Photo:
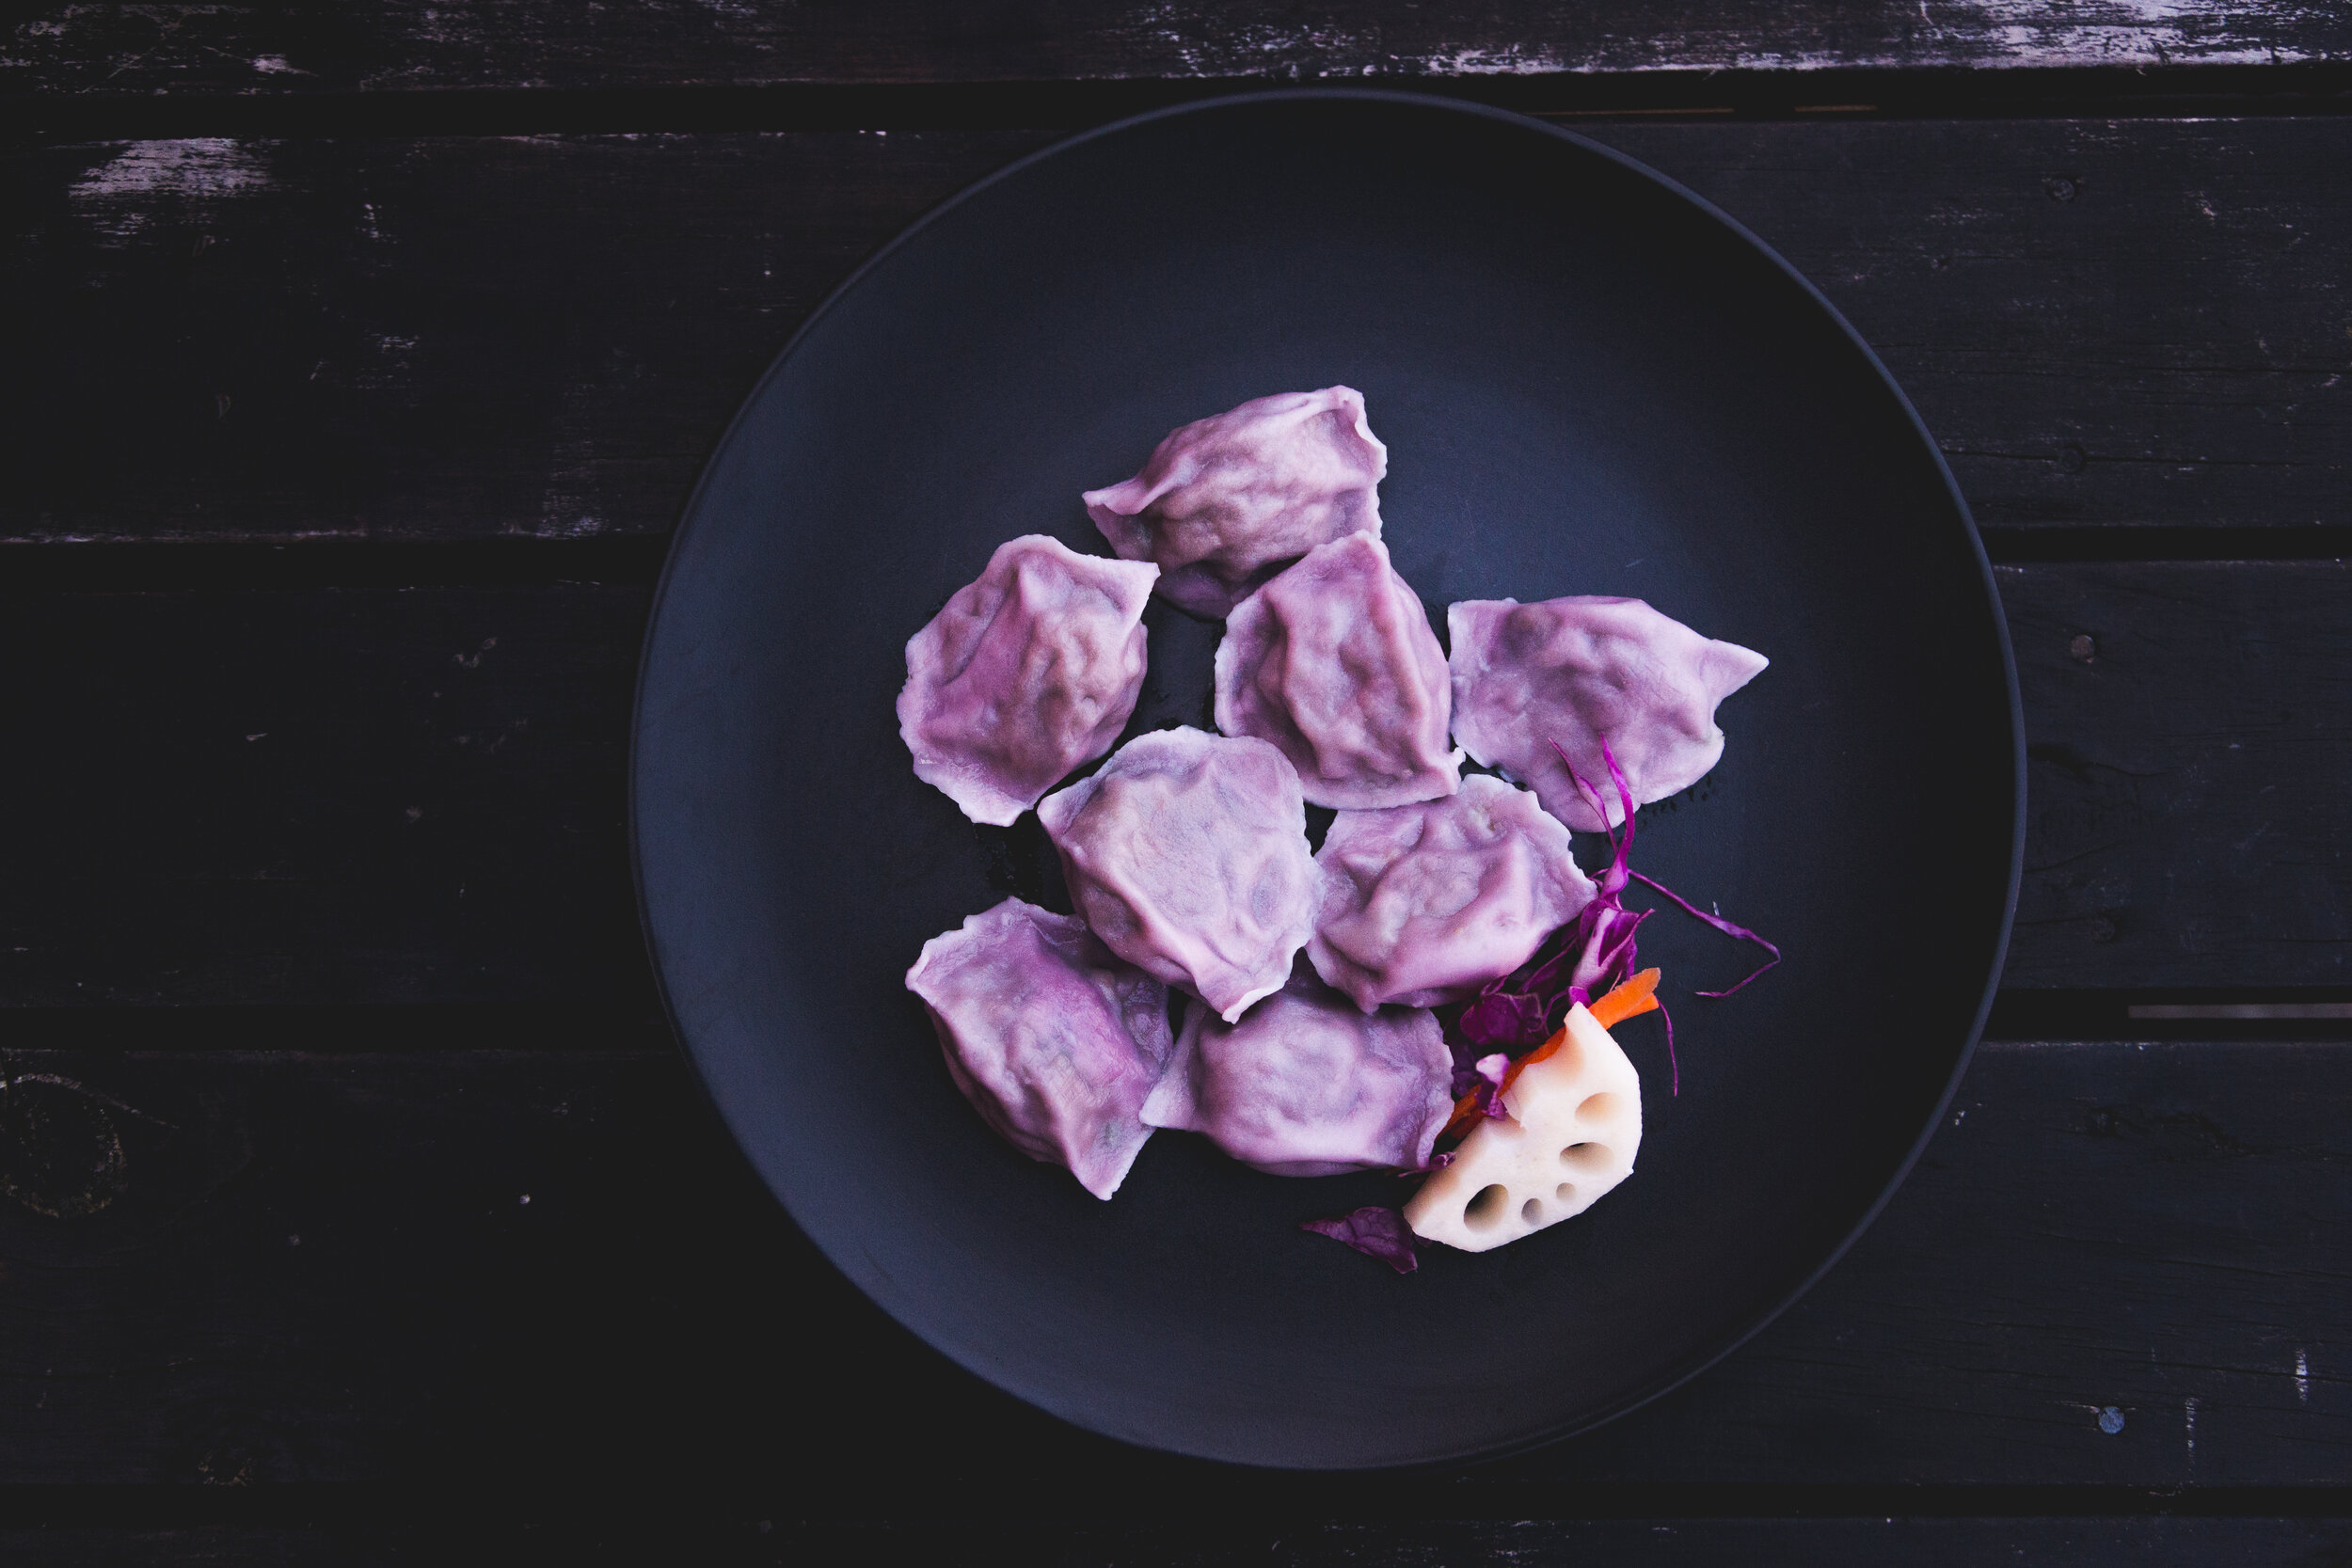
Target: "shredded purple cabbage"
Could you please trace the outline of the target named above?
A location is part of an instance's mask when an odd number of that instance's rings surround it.
[[[1597,896],[1573,920],[1550,935],[1522,968],[1486,985],[1459,1013],[1453,1029],[1470,1049],[1500,1047],[1520,1053],[1541,1043],[1558,1030],[1570,1006],[1588,1002],[1634,972],[1639,927],[1653,911],[1627,911],[1620,900],[1632,877],[1627,862],[1632,839],[1630,790],[1615,773],[1627,813],[1624,835],[1609,831],[1613,860],[1597,880]],[[1569,764],[1570,775],[1581,790],[1592,793]],[[1456,1049],[1457,1069],[1466,1053]],[[1456,1093],[1470,1091],[1466,1084]]]
[[[1372,1204],[1343,1215],[1303,1221],[1299,1228],[1331,1238],[1365,1255],[1382,1260],[1399,1275],[1414,1273],[1419,1265],[1410,1231],[1400,1210]]]
[[[1447,1037],[1454,1053],[1454,1097],[1476,1092],[1487,1116],[1501,1115],[1499,1098],[1477,1068],[1479,1057],[1497,1047],[1516,1054],[1540,1044],[1559,1030],[1571,1006],[1588,1005],[1639,970],[1637,939],[1640,927],[1656,911],[1627,911],[1621,895],[1637,879],[1723,933],[1761,945],[1772,956],[1765,964],[1725,990],[1696,992],[1707,997],[1730,996],[1780,961],[1780,949],[1755,932],[1698,908],[1655,879],[1629,868],[1629,859],[1635,833],[1636,813],[1629,784],[1604,736],[1600,751],[1623,809],[1622,833],[1609,826],[1597,791],[1581,777],[1563,748],[1553,745],[1576,787],[1601,816],[1612,849],[1612,861],[1597,879],[1597,897],[1572,921],[1550,935],[1522,968],[1489,983],[1448,1022]],[[1673,1094],[1679,1095],[1673,1022],[1661,1001],[1659,1008],[1664,1027]]]
[[[1728,936],[1756,943],[1772,955],[1767,961],[1731,987],[1718,990],[1697,990],[1694,995],[1712,998],[1726,997],[1740,990],[1781,961],[1781,953],[1777,946],[1754,931],[1724,919],[1720,914],[1699,910],[1681,895],[1642,873],[1634,872],[1633,877],[1665,896],[1688,913]]]

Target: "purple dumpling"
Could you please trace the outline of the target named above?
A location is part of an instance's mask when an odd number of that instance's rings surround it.
[[[1388,468],[1386,448],[1369,431],[1362,394],[1343,386],[1263,397],[1175,430],[1159,443],[1136,477],[1081,497],[1090,516],[1121,559],[1156,562],[1162,572],[1156,591],[1189,612],[1217,618],[1288,562],[1338,536],[1380,531],[1376,486]]]
[[[1604,736],[1637,805],[1666,799],[1701,779],[1721,757],[1725,738],[1713,719],[1717,705],[1766,669],[1769,659],[1742,646],[1706,638],[1635,598],[1571,596],[1525,605],[1510,600],[1457,602],[1449,609],[1454,735],[1472,758],[1534,788],[1545,808],[1572,829],[1598,832],[1605,826],[1600,807],[1578,790],[1554,746],[1560,747],[1605,803],[1608,827],[1623,821],[1623,810],[1609,784],[1600,744]]]
[[[976,822],[1009,826],[1071,770],[1108,752],[1135,708],[1146,669],[1146,632],[1139,621],[1158,568],[1143,563],[1080,555],[1048,535],[1025,535],[999,546],[980,578],[959,592],[906,645],[907,680],[897,702],[901,735],[913,754],[915,775],[944,791]]]
[[[1215,659],[1216,724],[1229,735],[1252,735],[1277,745],[1297,768],[1305,800],[1320,806],[1359,809],[1398,805],[1450,795],[1459,784],[1458,759],[1447,741],[1452,691],[1447,661],[1418,597],[1391,566],[1387,547],[1375,536],[1357,532],[1320,546],[1234,607]]]
[[[1201,998],[1228,1021],[1281,986],[1312,927],[1314,871],[1305,833],[1304,805],[1295,769],[1277,749],[1263,740],[1212,736],[1187,727],[1141,735],[1121,747],[1099,771],[1041,801],[1039,815],[1059,855],[1068,887],[1079,912],[1112,952]]]
[[[1392,1007],[1367,1015],[1303,973],[1232,1024],[1220,1022],[1199,1001],[1189,1006],[1168,1070],[1143,1107],[1142,1118],[1152,1126],[1203,1132],[1231,1156],[1272,1175],[1313,1177],[1363,1168],[1422,1168],[1451,1113],[1451,1056],[1435,1016],[1425,1009]]]
[[[1013,1146],[1038,1161],[1065,1164],[1089,1193],[1106,1200],[1115,1193],[1152,1131],[1138,1114],[1165,1070],[1171,1050],[1165,985],[1107,952],[1079,920],[1010,898],[926,943],[906,982],[930,1011],[952,1077],[984,1119]]]
[[[1535,797],[1491,777],[1471,774],[1454,796],[1439,800],[1375,811],[1339,812],[1316,858],[1320,908],[1308,956],[1319,975],[1367,1012],[1385,1003],[1424,1006],[1466,999],[1487,982],[1523,965],[1550,932],[1575,917],[1596,895],[1596,887],[1573,862],[1568,830],[1541,809]]]

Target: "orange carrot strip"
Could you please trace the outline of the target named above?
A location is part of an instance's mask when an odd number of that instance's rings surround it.
[[[1590,1005],[1589,1010],[1597,1022],[1607,1029],[1627,1019],[1655,1009],[1660,1006],[1654,994],[1661,972],[1654,967],[1638,973]]]
[[[1612,1027],[1627,1019],[1661,1009],[1662,1005],[1653,995],[1644,997],[1622,1007],[1615,1016],[1607,1021],[1604,1027]]]
[[[1655,967],[1637,973],[1589,1006],[1588,1010],[1605,1030],[1633,1016],[1661,1008],[1654,992],[1661,973]],[[1507,1090],[1524,1069],[1549,1057],[1565,1044],[1567,1033],[1565,1027],[1539,1047],[1515,1061],[1507,1071],[1498,1094]]]
[[[1483,1117],[1477,1091],[1474,1089],[1461,1097],[1456,1102],[1451,1117],[1438,1135],[1442,1139],[1467,1135]]]
[[[1565,1025],[1543,1044],[1514,1062],[1506,1071],[1502,1085],[1497,1089],[1498,1094],[1505,1092],[1514,1085],[1518,1074],[1528,1067],[1543,1060],[1555,1053],[1566,1042],[1566,1030]]]

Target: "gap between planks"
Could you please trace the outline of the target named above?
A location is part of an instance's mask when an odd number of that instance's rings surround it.
[[[2308,61],[2276,66],[2160,66],[2145,69],[2026,67],[1990,72],[1941,68],[1908,70],[1566,71],[1507,76],[1335,77],[1300,80],[1250,76],[1092,81],[726,85],[682,87],[429,89],[396,93],[20,95],[0,105],[0,134],[63,140],[242,136],[314,137],[987,129],[1077,131],[1152,110],[1225,96],[1311,87],[1363,87],[1456,98],[1572,124],[1623,119],[1737,117],[1741,119],[2151,118],[2352,114],[2352,61]]]

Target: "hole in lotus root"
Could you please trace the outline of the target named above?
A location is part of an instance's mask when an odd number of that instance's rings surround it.
[[[1576,1169],[1589,1171],[1600,1169],[1608,1164],[1611,1158],[1611,1151],[1607,1146],[1591,1142],[1580,1142],[1561,1149],[1560,1160],[1563,1164]]]
[[[1559,1183],[1555,1191],[1555,1196],[1563,1203],[1574,1200],[1576,1190],[1573,1183],[1565,1181]]]
[[[1507,1191],[1502,1184],[1488,1184],[1472,1196],[1465,1211],[1465,1223],[1473,1229],[1488,1229],[1500,1222],[1508,1200]]]
[[[1580,1120],[1590,1122],[1611,1119],[1618,1114],[1621,1097],[1612,1092],[1602,1092],[1588,1097],[1579,1104],[1576,1115]]]
[[[1530,1198],[1522,1205],[1520,1212],[1522,1221],[1529,1224],[1534,1224],[1538,1220],[1542,1212],[1542,1206],[1538,1199]]]

